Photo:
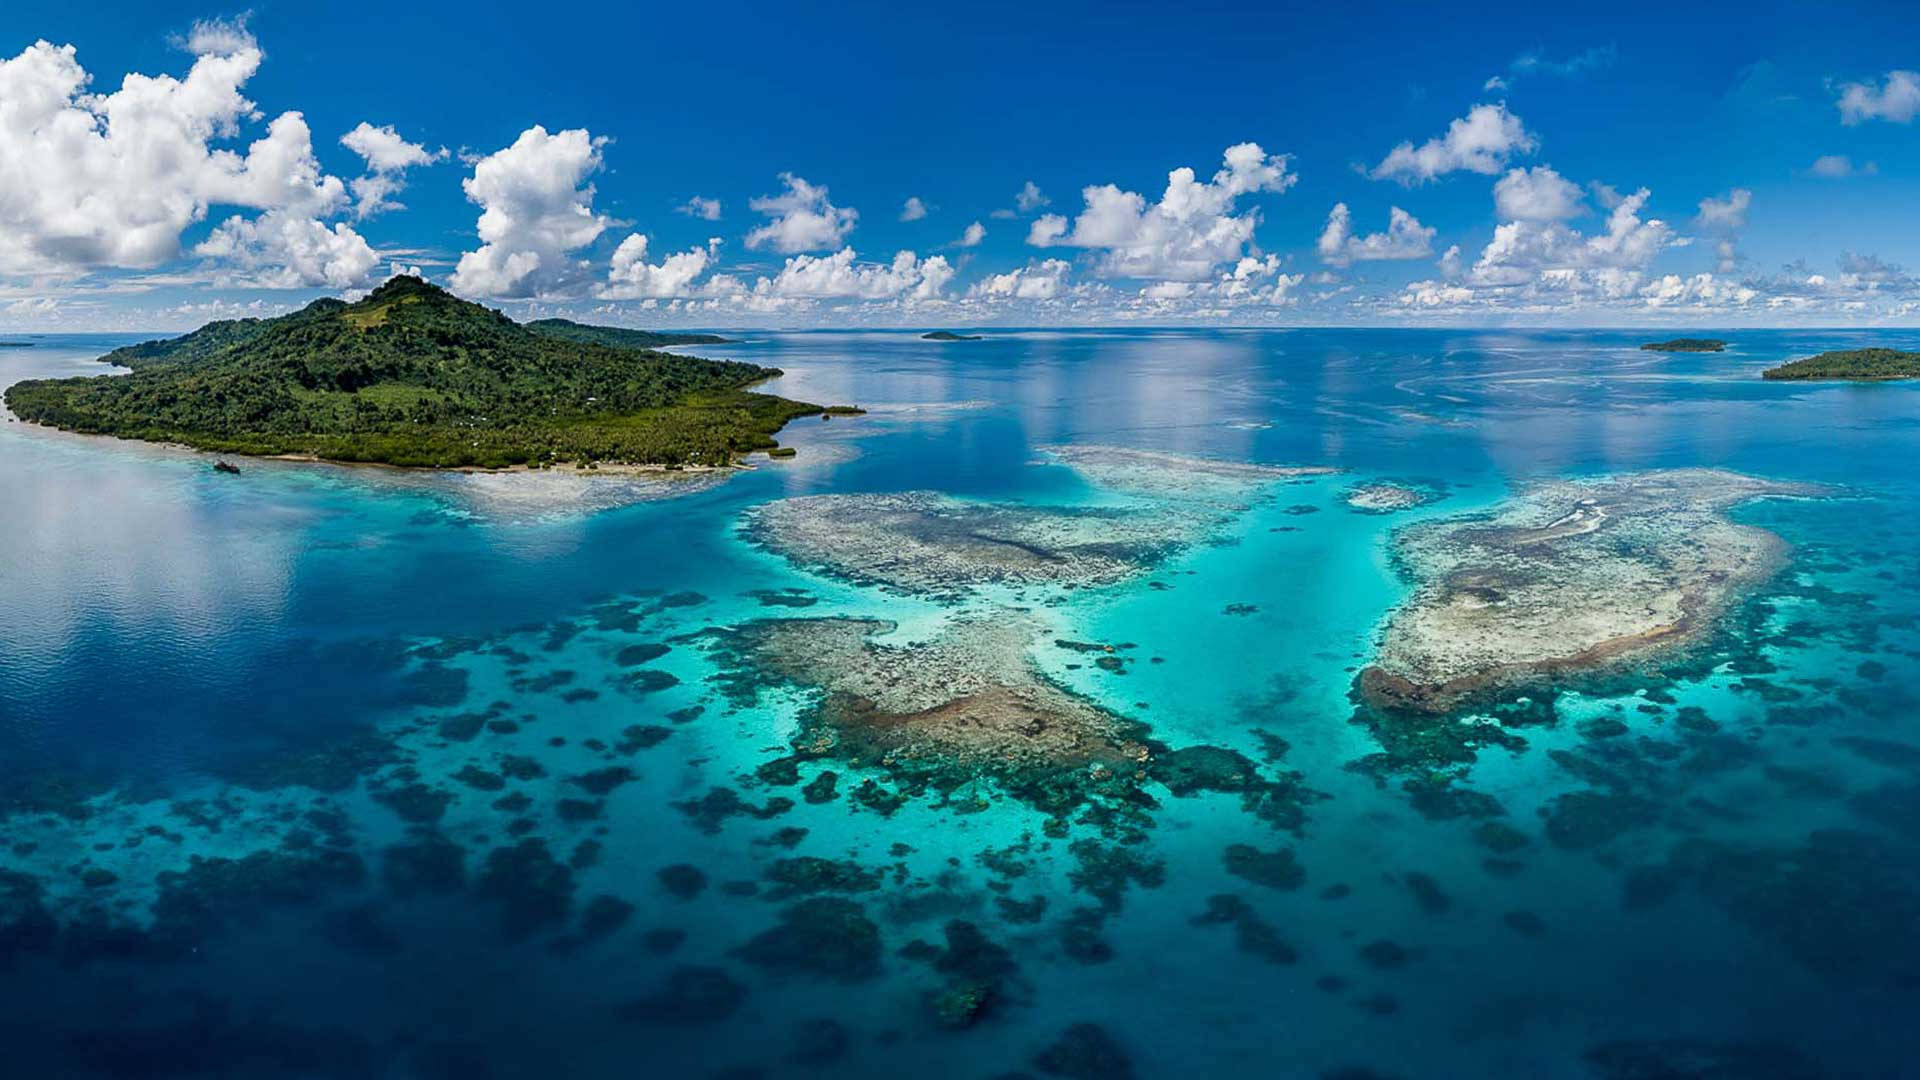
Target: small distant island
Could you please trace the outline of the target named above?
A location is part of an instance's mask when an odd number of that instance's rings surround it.
[[[1920,352],[1905,351],[1883,348],[1858,349],[1830,351],[1777,366],[1763,372],[1763,378],[1770,380],[1842,380],[1875,381],[1920,378]]]
[[[277,456],[421,467],[490,468],[612,464],[674,467],[731,465],[748,452],[776,448],[774,434],[795,417],[859,412],[851,406],[827,408],[745,389],[782,372],[748,363],[688,357],[620,344],[639,332],[569,323],[522,325],[495,311],[457,298],[419,277],[395,277],[357,302],[323,298],[288,316],[215,322],[182,337],[141,343],[108,353],[101,360],[131,369],[131,374],[21,381],[6,389],[5,402],[20,419],[77,432],[178,444],[225,454]]]
[[[925,340],[947,342],[970,341],[982,340],[981,335],[965,335],[945,330],[939,330],[926,333],[920,336]]]
[[[735,343],[730,339],[715,334],[663,332],[589,325],[562,318],[549,318],[527,322],[525,328],[541,334],[565,340],[622,347],[651,349],[679,345],[717,345]]]
[[[1723,352],[1728,343],[1718,339],[1692,338],[1677,338],[1665,341],[1646,343],[1638,347],[1642,350],[1661,352]]]

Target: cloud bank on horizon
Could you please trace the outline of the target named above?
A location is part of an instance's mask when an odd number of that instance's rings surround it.
[[[356,295],[393,273],[422,273],[462,295],[526,315],[560,313],[640,326],[1198,323],[1232,324],[1621,323],[1908,323],[1920,321],[1920,283],[1898,260],[1920,237],[1908,226],[1876,232],[1894,250],[1818,247],[1819,200],[1877,200],[1887,215],[1906,215],[1912,190],[1893,162],[1914,160],[1920,76],[1902,67],[1796,81],[1758,58],[1703,111],[1751,108],[1754,99],[1825,117],[1787,169],[1673,168],[1670,154],[1613,153],[1622,138],[1534,87],[1602,84],[1632,58],[1614,45],[1461,64],[1455,90],[1429,85],[1397,116],[1369,116],[1333,140],[1323,122],[1282,111],[1207,155],[1165,151],[1157,171],[1140,165],[1141,145],[1195,145],[1182,130],[1142,131],[1123,172],[1019,156],[969,163],[961,184],[952,164],[878,148],[837,170],[831,154],[769,172],[727,175],[729,155],[676,164],[665,187],[647,150],[647,111],[619,128],[562,125],[529,115],[512,138],[469,146],[498,125],[368,115],[319,131],[298,99],[263,108],[248,96],[270,59],[248,21],[207,19],[175,35],[172,70],[108,76],[51,27],[0,60],[0,326],[25,329],[172,328],[216,317],[286,311],[321,295]],[[660,199],[635,212],[629,188]],[[300,96],[281,79],[275,97]],[[1539,91],[1544,119],[1526,104]]]

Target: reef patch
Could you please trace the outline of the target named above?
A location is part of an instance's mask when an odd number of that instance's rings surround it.
[[[1490,694],[1518,689],[1541,679],[1602,669],[1685,645],[1709,629],[1743,591],[1769,578],[1783,563],[1787,544],[1770,531],[1729,521],[1726,510],[1762,497],[1818,495],[1819,489],[1708,469],[1687,469],[1538,484],[1486,514],[1415,525],[1396,537],[1396,560],[1417,584],[1412,598],[1389,618],[1374,663],[1360,674],[1359,689],[1369,705],[1437,714]]]
[[[895,494],[801,496],[765,504],[745,512],[743,532],[748,539],[804,567],[850,581],[924,595],[944,596],[985,585],[1086,587],[1113,584],[1142,572],[1194,541],[1205,522],[1190,512],[1147,514],[1121,508],[1057,507],[973,502],[924,491]]]
[[[1343,492],[1342,499],[1351,510],[1367,514],[1389,514],[1422,506],[1441,497],[1440,493],[1428,487],[1406,483],[1376,482],[1356,485]]]
[[[1337,473],[1338,469],[1325,466],[1278,465],[1230,461],[1159,451],[1098,444],[1048,445],[1039,448],[1046,460],[1068,466],[1092,484],[1112,491],[1164,500],[1207,503],[1239,507],[1249,505],[1261,489],[1277,483]]]
[[[741,533],[747,539],[803,567],[849,581],[914,594],[948,597],[984,586],[1047,586],[1069,588],[1109,585],[1136,576],[1206,538],[1235,513],[1267,497],[1281,482],[1333,472],[1327,468],[1248,464],[1113,447],[1043,447],[1047,460],[1071,467],[1096,486],[1139,502],[1091,505],[993,503],[960,499],[932,492],[798,496],[753,507],[743,514]]]
[[[1029,644],[1045,635],[1030,616],[998,611],[991,617],[957,618],[932,639],[892,645],[885,640],[895,625],[885,620],[850,618],[764,620],[724,633],[719,645],[730,667],[751,669],[760,677],[824,691],[795,745],[804,752],[868,763],[917,760],[993,770],[1100,766],[1131,771],[1147,758],[1147,749],[1134,738],[1139,726],[1060,687],[1038,670],[1028,656]]]

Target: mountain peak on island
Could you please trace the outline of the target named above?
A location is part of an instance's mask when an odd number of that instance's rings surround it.
[[[395,275],[371,291],[362,302],[394,299],[405,295],[419,295],[450,300],[458,299],[444,289],[417,275]]]
[[[367,300],[376,300],[376,298],[393,298],[409,292],[423,292],[429,296],[444,296],[450,300],[454,297],[450,292],[414,273],[397,273],[392,277],[381,282],[367,296]]]

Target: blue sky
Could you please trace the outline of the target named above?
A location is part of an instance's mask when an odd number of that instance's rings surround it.
[[[168,329],[363,291],[403,267],[517,315],[561,313],[629,325],[746,326],[1155,323],[1632,325],[1911,324],[1920,321],[1920,182],[1920,42],[1901,6],[1773,8],[1658,5],[1566,18],[1536,4],[1470,12],[1425,5],[969,5],[925,13],[890,5],[389,5],[373,15],[328,5],[89,4],[12,0],[0,20],[0,329]]]

